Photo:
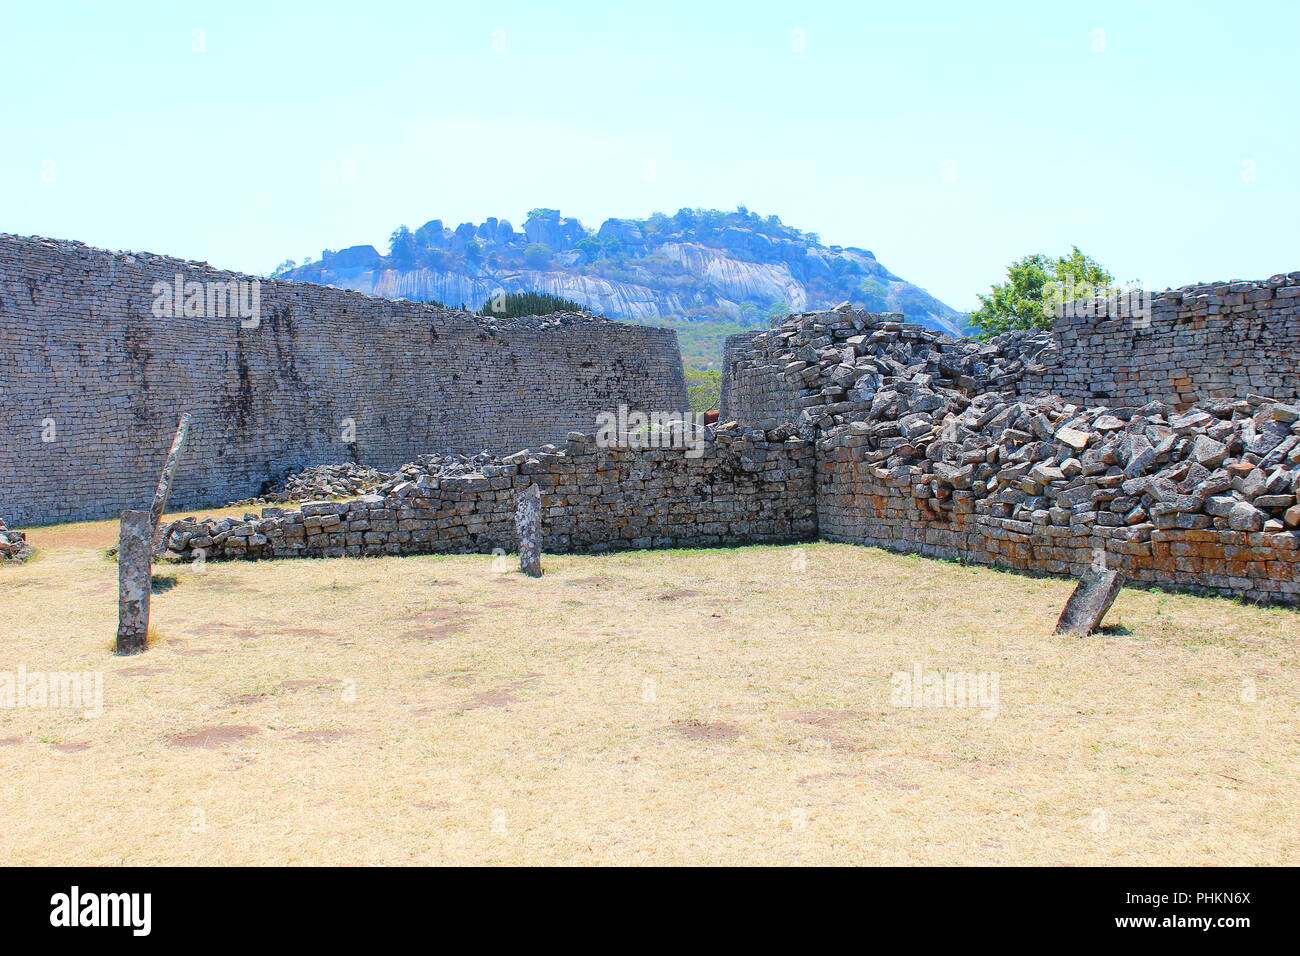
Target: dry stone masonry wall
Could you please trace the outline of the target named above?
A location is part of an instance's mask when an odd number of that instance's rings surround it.
[[[260,320],[253,326],[234,315],[155,317],[156,282],[251,283],[254,277],[214,270],[205,264],[145,254],[113,253],[76,243],[0,234],[0,363],[5,369],[5,401],[0,404],[0,511],[15,525],[109,516],[147,503],[181,410],[194,414],[189,443],[171,502],[182,508],[246,498],[289,472],[320,463],[358,461],[386,471],[430,451],[506,452],[561,439],[571,428],[593,429],[597,414],[625,403],[634,410],[673,411],[688,405],[675,332],[578,315],[499,321],[305,283],[259,280]]]
[[[461,462],[432,459],[405,467],[400,476],[370,494],[348,501],[310,502],[297,509],[268,508],[240,519],[187,519],[170,524],[166,533],[170,552],[190,560],[202,549],[205,558],[328,557],[445,552],[486,552],[516,549],[515,502],[517,494],[534,483],[541,489],[543,546],[547,552],[593,552],[640,548],[685,547],[806,540],[816,534],[813,445],[788,433],[767,438],[737,429],[710,430],[707,439],[695,448],[600,447],[592,437],[574,432],[561,448],[550,445],[475,464],[468,473]]]
[[[1154,399],[1177,405],[1256,394],[1286,401],[1300,395],[1300,271],[1259,281],[1196,285],[1152,295],[1145,314],[1134,314],[1134,296],[1078,304],[1053,322],[1054,345],[1041,364],[1023,378],[1022,394],[1053,393],[1075,402],[1117,405],[1141,405]]]
[[[365,495],[222,519],[185,519],[166,528],[168,548],[180,558],[334,557],[515,548],[515,500],[534,483],[542,490],[544,548],[553,552],[796,541],[812,536],[1072,576],[1103,563],[1139,582],[1300,605],[1300,272],[1262,282],[1190,287],[1156,296],[1148,313],[1062,318],[1050,332],[1012,333],[984,342],[952,338],[888,315],[837,309],[791,316],[781,327],[727,340],[721,426],[707,426],[698,444],[671,430],[628,436],[614,448],[577,430],[621,404],[648,411],[683,409],[686,393],[673,333],[574,315],[502,322],[303,284],[264,282],[260,323],[251,328],[226,318],[157,319],[148,308],[152,285],[177,273],[203,281],[229,280],[203,265],[150,256],[116,255],[69,243],[0,236],[0,358],[8,363],[10,400],[0,407],[0,486],[19,492],[0,509],[18,523],[105,514],[146,500],[179,410],[195,413],[194,439],[174,499],[181,504],[264,495],[290,471],[329,462],[294,477],[279,494]],[[11,551],[24,542],[0,526]],[[356,432],[345,440],[337,432],[350,419]],[[564,448],[541,443],[567,433]]]
[[[734,350],[729,382],[728,411],[743,420],[766,414],[777,404],[799,409],[794,424],[801,436],[817,443],[818,533],[825,538],[1039,571],[1076,574],[1098,561],[1122,568],[1136,581],[1292,604],[1300,603],[1300,407],[1256,395],[1205,401],[1188,409],[1149,399],[1140,406],[1084,405],[1053,395],[1025,395],[1053,344],[1045,333],[1016,333],[984,343],[953,339],[899,322],[896,317],[844,311],[793,316],[782,328],[753,337]]]

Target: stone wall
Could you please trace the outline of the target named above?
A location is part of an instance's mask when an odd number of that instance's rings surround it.
[[[822,538],[947,559],[955,559],[1027,571],[1078,576],[1102,554],[1108,566],[1125,570],[1129,582],[1285,604],[1300,604],[1300,534],[1201,529],[1039,524],[992,515],[971,491],[955,490],[943,499],[946,507],[936,507],[935,485],[921,474],[900,474],[862,460],[859,449],[837,448],[818,453],[818,531]]]
[[[735,418],[737,414],[744,414],[748,420],[754,420],[754,413],[763,402],[761,381],[770,376],[770,370],[761,368],[753,357],[753,342],[760,332],[754,331],[729,335],[724,342],[719,412],[719,421],[725,423]]]
[[[760,428],[772,428],[781,423],[797,421],[803,407],[809,404],[818,404],[823,400],[809,397],[801,382],[785,374],[785,369],[791,360],[790,350],[779,332],[758,331],[732,335],[725,339],[719,422],[735,420]]]
[[[1300,394],[1300,271],[1263,280],[1190,286],[1151,296],[1149,314],[1133,315],[1132,300],[1071,303],[1073,314],[1053,320],[1054,347],[1021,382],[1022,394],[1054,393],[1073,401],[1120,406],[1139,406],[1154,399],[1182,406],[1213,399],[1240,398],[1252,394],[1289,401]]]
[[[551,447],[519,452],[482,467],[479,475],[447,477],[424,476],[351,501],[307,503],[299,509],[268,508],[245,519],[183,520],[169,526],[167,541],[172,552],[186,558],[202,548],[206,558],[327,557],[444,552],[486,552],[517,549],[514,519],[515,495],[533,483],[542,490],[544,550],[551,553],[796,541],[811,538],[816,532],[812,443],[791,437],[777,442],[726,428],[711,435],[698,449],[599,447],[592,437],[572,433],[563,449]]]
[[[387,300],[311,284],[260,280],[260,321],[252,328],[235,316],[154,317],[155,282],[252,280],[198,263],[144,254],[113,253],[74,243],[0,234],[0,363],[5,369],[0,415],[0,511],[15,525],[101,517],[146,506],[180,412],[194,414],[189,446],[170,502],[185,509],[246,498],[274,479],[311,464],[352,460],[387,469],[432,451],[497,452],[561,439],[570,429],[592,429],[598,413],[625,403],[635,410],[682,410],[688,406],[675,332],[577,315],[518,320],[490,320],[412,302]]]
[[[884,315],[841,311],[793,315],[783,326],[739,343],[732,353],[729,414],[746,424],[781,407],[798,411],[792,423],[799,436],[816,441],[818,524],[820,537],[1050,573],[1078,574],[1101,554],[1137,581],[1294,605],[1300,600],[1300,407],[1258,396],[1212,400],[1184,410],[1154,400],[1139,407],[1084,404],[1035,392],[1031,379],[1051,342],[1044,333],[1017,333],[982,343],[940,336]]]

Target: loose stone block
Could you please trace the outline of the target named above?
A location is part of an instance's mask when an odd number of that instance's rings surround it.
[[[1096,630],[1113,603],[1123,585],[1124,577],[1121,571],[1092,567],[1085,572],[1059,618],[1055,633],[1086,636]]]

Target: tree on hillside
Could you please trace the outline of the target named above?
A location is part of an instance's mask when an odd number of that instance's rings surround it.
[[[549,265],[552,254],[551,248],[543,243],[530,243],[523,249],[525,264],[534,269],[545,269]]]
[[[527,292],[505,293],[502,289],[485,302],[479,311],[481,315],[503,318],[512,318],[537,315],[546,315],[558,312],[590,312],[586,307],[574,301],[550,294],[531,291]]]
[[[582,253],[587,262],[591,263],[600,258],[603,249],[603,245],[601,240],[593,236],[588,236],[575,242],[575,248]]]
[[[1008,331],[1020,329],[1050,328],[1055,303],[1108,294],[1113,288],[1113,275],[1074,245],[1069,255],[1054,258],[1040,253],[1026,256],[1012,263],[1007,270],[1008,282],[993,285],[988,295],[980,294],[981,307],[971,314],[971,323],[980,338],[988,338]]]
[[[769,325],[773,327],[780,325],[792,312],[790,306],[784,302],[774,302],[768,309],[766,313]]]
[[[396,265],[401,266],[409,266],[414,263],[416,256],[416,246],[413,234],[406,225],[401,225],[393,232],[390,238],[390,255]]]

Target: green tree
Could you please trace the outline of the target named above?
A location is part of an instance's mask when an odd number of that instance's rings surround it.
[[[766,313],[770,325],[774,327],[781,324],[791,312],[790,306],[784,302],[774,302],[768,309]]]
[[[720,370],[709,369],[687,368],[685,374],[690,412],[705,412],[719,409],[720,404],[722,374]]]
[[[1007,270],[1007,282],[993,285],[988,295],[980,294],[981,307],[970,316],[978,338],[989,338],[1007,331],[1051,327],[1054,306],[1061,302],[1107,294],[1113,289],[1113,275],[1074,245],[1069,255],[1054,258],[1040,253],[1026,256],[1012,263]]]
[[[507,293],[499,292],[485,302],[479,311],[481,315],[503,318],[512,318],[537,315],[547,315],[557,312],[587,312],[591,310],[578,303],[549,293],[529,292]]]
[[[414,263],[416,255],[416,246],[413,234],[406,225],[402,225],[391,234],[390,241],[390,255],[397,266],[408,266]]]
[[[575,248],[582,253],[585,259],[589,264],[601,257],[602,250],[603,246],[601,241],[593,236],[588,236],[575,242]]]
[[[536,269],[544,269],[549,265],[552,253],[550,247],[543,243],[529,243],[525,247],[523,252],[525,263],[529,266]]]

